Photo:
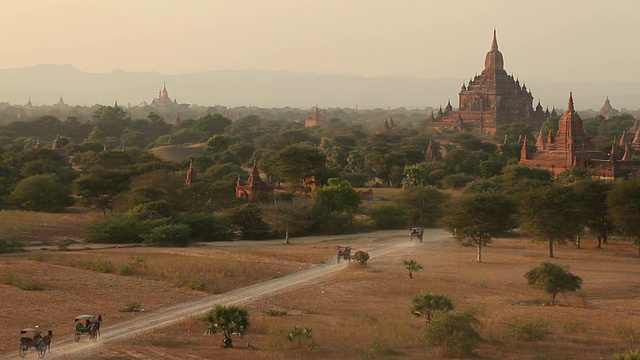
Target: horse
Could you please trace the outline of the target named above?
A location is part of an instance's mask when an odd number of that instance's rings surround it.
[[[43,336],[41,340],[45,345],[46,346],[45,349],[48,349],[50,354],[51,340],[53,336],[52,330],[48,330],[47,335]]]

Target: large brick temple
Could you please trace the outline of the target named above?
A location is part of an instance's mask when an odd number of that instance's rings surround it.
[[[533,152],[525,138],[521,152],[520,164],[550,171],[556,175],[566,170],[577,168],[590,169],[592,176],[602,179],[608,179],[625,178],[632,174],[640,172],[640,162],[632,160],[634,142],[620,138],[620,142],[613,138],[611,151],[607,154],[597,149],[583,131],[583,121],[575,110],[572,93],[570,94],[567,108],[558,123],[558,130],[555,136],[551,133],[545,136],[540,129],[535,146],[537,151]],[[640,127],[636,125],[637,141],[640,145]],[[633,128],[628,132],[633,132]]]
[[[549,114],[548,108],[545,112],[539,101],[534,109],[533,104],[533,95],[527,87],[505,71],[503,56],[499,50],[495,30],[490,51],[486,54],[484,70],[469,81],[468,85],[463,84],[459,96],[459,108],[455,111],[449,102],[444,111],[440,109],[435,117],[432,113],[429,129],[435,131],[451,130],[458,131],[470,131],[482,134],[495,134],[499,125],[518,123],[527,123],[537,128],[544,123]]]

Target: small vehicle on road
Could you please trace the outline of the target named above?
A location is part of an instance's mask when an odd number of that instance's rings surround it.
[[[419,240],[421,243],[423,238],[423,233],[424,229],[417,227],[413,227],[415,228],[411,228],[410,233],[410,241],[412,241],[414,239]]]
[[[37,352],[39,359],[45,356],[46,349],[46,345],[42,339],[42,330],[35,328],[25,328],[20,331],[21,336],[20,341],[19,354],[21,358],[25,357],[29,351],[30,348],[34,348]]]
[[[75,318],[74,333],[74,339],[77,343],[83,335],[88,335],[90,340],[96,341],[100,334],[100,327],[102,320],[102,316],[93,314],[91,315],[81,315]]]
[[[339,264],[340,260],[348,260],[350,263],[352,258],[351,255],[351,247],[347,246],[338,246],[337,263],[338,261]]]

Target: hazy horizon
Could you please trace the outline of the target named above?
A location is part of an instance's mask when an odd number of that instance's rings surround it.
[[[497,29],[499,46],[504,55],[506,70],[526,81],[628,81],[640,80],[636,65],[640,60],[640,51],[629,41],[629,35],[640,31],[640,3],[629,0],[610,2],[540,0],[524,8],[520,2],[504,0],[475,1],[471,0],[451,1],[326,0],[321,2],[310,0],[188,0],[180,2],[107,0],[23,0],[11,2],[0,16],[6,29],[15,29],[14,34],[3,36],[3,45],[10,55],[0,59],[0,68],[14,68],[42,64],[69,64],[83,71],[101,73],[121,69],[127,71],[151,71],[166,74],[177,74],[216,70],[273,70],[366,76],[403,76],[423,78],[468,77],[482,70],[483,55],[489,50],[493,28]]]
[[[368,78],[458,79],[460,84],[441,88],[439,95],[416,94],[412,100],[402,104],[393,97],[402,89],[391,88],[369,93],[354,94],[353,98],[326,104],[330,106],[356,106],[368,102],[375,106],[444,106],[449,99],[455,105],[461,82],[482,71],[494,28],[505,63],[505,70],[527,85],[544,106],[560,106],[571,89],[576,93],[576,104],[598,109],[607,95],[612,96],[613,107],[640,108],[639,94],[625,85],[640,81],[640,50],[630,41],[630,34],[640,33],[640,2],[624,0],[607,3],[596,1],[561,1],[542,0],[527,5],[509,0],[462,0],[454,2],[441,0],[326,0],[321,2],[310,0],[186,0],[178,3],[147,0],[9,0],[0,16],[6,29],[2,38],[6,56],[0,58],[0,69],[19,69],[45,64],[70,65],[84,73],[107,74],[120,72],[161,74],[168,79],[196,73],[223,71],[282,71],[294,74],[336,75]],[[27,83],[11,87],[8,83],[0,85],[1,101],[16,101],[38,93],[44,85]],[[169,85],[172,96],[191,103],[220,104],[225,98],[213,92],[199,96],[182,91],[180,83]],[[155,82],[122,100],[111,94],[96,95],[94,102],[148,101],[162,84]],[[47,92],[41,103],[73,93],[73,89],[46,84]],[[580,88],[553,89],[552,83],[597,83],[581,98]],[[306,99],[289,104],[281,97],[273,105],[305,106],[318,101],[319,92],[311,92]],[[268,104],[269,97],[251,99],[246,96],[227,100],[230,104]],[[86,104],[92,101],[79,89],[76,99],[67,99],[72,104]],[[379,97],[358,100],[371,94]]]

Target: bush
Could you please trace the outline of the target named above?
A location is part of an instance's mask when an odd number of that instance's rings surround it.
[[[96,259],[96,260],[84,262],[81,266],[83,268],[88,270],[95,271],[103,273],[113,273],[115,269],[115,266],[110,262],[106,260],[100,259]]]
[[[640,360],[640,350],[636,349],[637,350],[629,350],[623,353],[618,353],[614,355],[613,360]]]
[[[28,291],[35,291],[44,290],[43,286],[37,283],[33,282],[29,280],[22,280],[15,277],[14,274],[8,271],[3,271],[5,272],[0,273],[0,283],[6,285],[18,287],[20,289]]]
[[[128,304],[123,308],[118,311],[122,312],[141,312],[143,311],[142,307],[140,303],[135,302],[131,301],[133,302],[126,303]]]
[[[447,313],[454,310],[455,308],[452,301],[446,295],[430,292],[421,291],[421,292],[413,297],[411,301],[411,312],[416,317],[425,317],[428,324],[431,320],[431,317],[434,312],[438,312]]]
[[[57,247],[59,251],[69,251],[69,245],[71,245],[75,243],[77,243],[77,241],[69,239],[65,239],[67,240],[61,240],[56,242],[55,244]]]
[[[9,239],[0,239],[0,254],[4,254],[16,252],[21,251],[23,251],[21,244],[17,241]]]
[[[462,174],[454,174],[446,177],[442,179],[441,183],[445,188],[450,189],[460,189],[465,187],[469,183],[474,179],[470,176]]]
[[[287,335],[287,340],[291,342],[296,342],[299,349],[303,346],[303,341],[308,340],[312,340],[313,335],[312,334],[312,328],[304,328],[301,326],[296,326],[292,329],[291,329]]]
[[[22,281],[15,285],[19,288],[23,290],[30,291],[39,291],[44,290],[43,286],[37,283],[26,280]]]
[[[269,316],[274,317],[280,317],[285,316],[289,313],[287,311],[272,309],[267,309],[264,313]]]
[[[343,234],[350,231],[354,216],[350,213],[344,212],[328,212],[324,214],[322,225],[320,224],[322,229],[324,233],[329,234]]]
[[[156,246],[188,246],[190,242],[190,233],[191,231],[187,225],[183,224],[168,224],[166,225],[162,225],[151,229],[149,233],[144,235],[144,242]]]
[[[367,261],[369,260],[370,256],[368,252],[362,251],[356,251],[354,255],[353,254],[353,259],[358,263],[363,266],[367,266]]]
[[[221,218],[205,214],[190,214],[179,219],[179,222],[187,225],[191,231],[190,236],[195,241],[219,241],[226,240],[228,236],[227,227]]]
[[[127,276],[133,275],[134,271],[130,266],[124,264],[120,264],[116,266],[116,272],[118,275]]]
[[[477,329],[481,325],[476,315],[476,311],[469,310],[461,313],[444,313],[440,312],[434,313],[430,321],[425,327],[423,331],[423,338],[426,345],[431,347],[436,346],[441,346],[446,356],[457,357],[465,357],[474,355],[474,350],[484,341]]]
[[[204,281],[200,279],[196,278],[191,278],[193,279],[190,279],[187,285],[190,289],[198,291],[203,291],[206,285]]]
[[[367,213],[375,223],[378,228],[383,229],[396,229],[404,227],[407,222],[407,216],[405,211],[399,206],[392,204],[383,204],[370,208]]]
[[[88,243],[113,243],[117,244],[130,243],[141,243],[143,240],[142,236],[143,230],[139,222],[124,214],[117,214],[107,218],[95,221],[87,226],[85,230],[85,238]]]
[[[71,187],[61,183],[56,175],[49,174],[31,176],[24,179],[16,186],[9,197],[9,201],[21,209],[33,211],[41,211],[60,212],[66,207],[73,205],[75,202],[71,195],[72,191]]]
[[[535,320],[525,321],[517,320],[512,324],[510,326],[511,330],[511,334],[516,340],[523,341],[540,341],[544,340],[549,333],[549,326],[548,322],[540,318],[536,318]]]
[[[631,327],[622,325],[618,324],[620,325],[616,325],[615,330],[616,336],[621,340],[627,342],[634,345],[638,338],[638,335],[635,329]]]

